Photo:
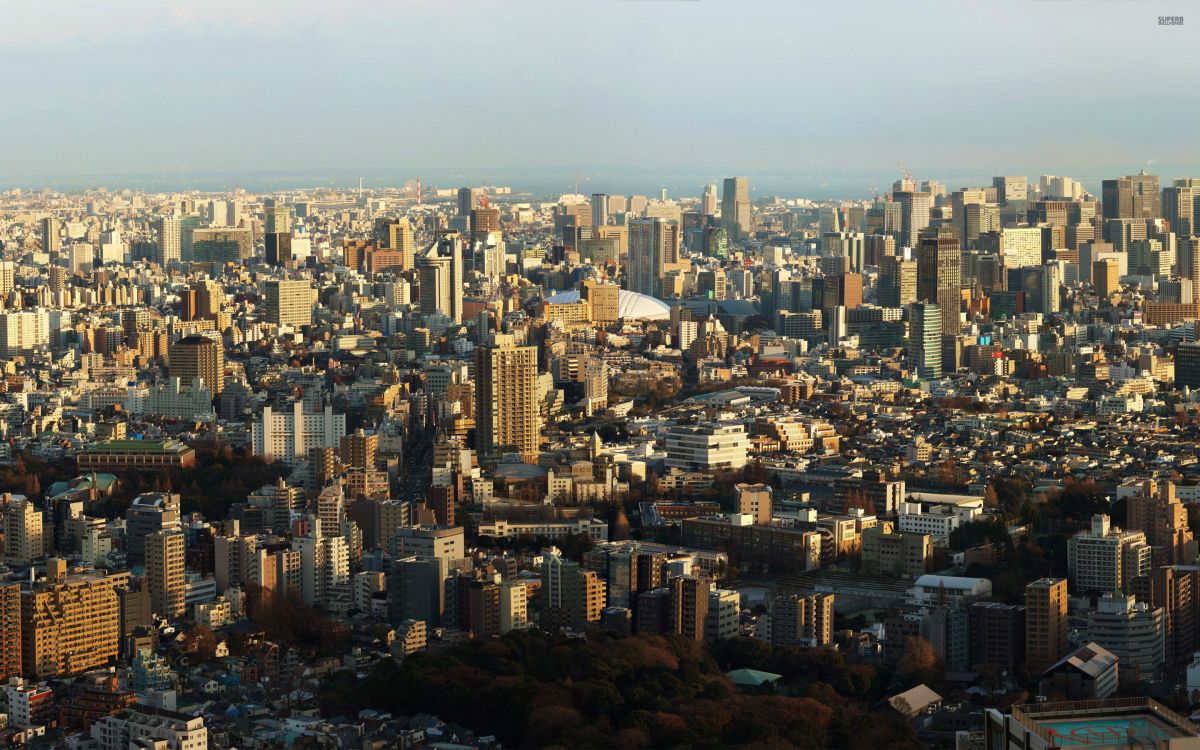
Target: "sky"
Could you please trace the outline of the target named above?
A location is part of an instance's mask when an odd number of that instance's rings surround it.
[[[121,181],[121,176],[154,175],[164,181],[236,175],[344,181],[356,173],[380,183],[428,174],[427,182],[477,180],[529,189],[571,188],[578,173],[582,191],[632,192],[660,185],[695,195],[704,182],[735,174],[749,175],[757,191],[792,189],[863,194],[907,168],[918,177],[954,182],[1000,174],[1066,174],[1088,181],[1145,168],[1165,176],[1200,175],[1197,25],[1159,26],[1158,17],[1187,11],[1181,0],[888,0],[877,2],[782,0],[192,0],[43,0],[0,3],[0,69],[6,71],[0,125],[0,186]]]

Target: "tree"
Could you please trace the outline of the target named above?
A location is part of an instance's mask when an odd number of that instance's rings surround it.
[[[922,683],[926,684],[939,682],[942,678],[944,668],[940,658],[930,642],[923,638],[916,636],[908,636],[905,641],[905,648],[899,664],[899,672],[914,683]]]

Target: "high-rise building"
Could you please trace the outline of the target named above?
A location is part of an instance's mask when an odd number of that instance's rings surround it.
[[[406,216],[387,224],[387,247],[401,253],[401,270],[409,270],[415,267],[415,260],[416,250],[414,233],[411,223]]]
[[[372,469],[376,466],[378,453],[379,435],[375,433],[368,433],[361,428],[353,433],[345,436],[341,440],[340,450],[342,462],[345,466]]]
[[[591,202],[592,218],[591,223],[593,228],[604,226],[609,224],[608,202],[608,195],[601,193],[594,193],[591,197]]]
[[[174,530],[180,528],[180,495],[172,493],[144,493],[134,497],[126,511],[126,555],[131,565],[144,562],[145,556],[145,540],[152,534],[167,530]]]
[[[265,304],[268,323],[299,328],[312,324],[313,299],[312,288],[308,281],[300,280],[269,279],[265,286]]]
[[[1131,530],[1144,532],[1152,550],[1153,563],[1156,567],[1179,564],[1189,564],[1195,559],[1196,553],[1192,532],[1189,528],[1186,508],[1176,495],[1174,482],[1166,481],[1144,480],[1141,491],[1127,499],[1127,527]]]
[[[518,452],[526,463],[536,463],[539,452],[541,429],[541,414],[537,396],[537,346],[516,346],[511,337],[498,335],[495,346],[477,349],[475,374],[476,402],[475,412],[477,449],[480,457],[493,459],[499,454],[506,452]]]
[[[1028,182],[1026,176],[999,176],[993,178],[993,186],[996,191],[996,198],[998,202],[1006,204],[1028,200]]]
[[[164,267],[173,262],[178,262],[182,260],[181,251],[181,226],[180,219],[173,217],[162,217],[155,221],[155,228],[157,235],[157,247],[155,261],[160,265]]]
[[[917,301],[917,277],[918,263],[914,260],[907,260],[899,256],[885,255],[880,260],[880,273],[878,287],[878,302],[883,307],[903,307]]]
[[[709,597],[712,587],[711,582],[706,578],[687,575],[672,578],[669,582],[671,593],[671,621],[670,625],[672,632],[690,640],[703,641],[708,611]]]
[[[1067,612],[1068,584],[1066,579],[1041,578],[1028,584],[1025,590],[1025,646],[1027,669],[1034,674],[1039,674],[1054,664],[1066,654],[1068,646]]]
[[[290,408],[277,410],[269,405],[264,407],[261,416],[251,423],[251,446],[255,454],[290,463],[301,461],[309,457],[310,448],[338,449],[341,438],[346,434],[346,418],[344,414],[335,414],[330,404],[318,409],[307,409],[304,401],[299,400],[290,404]]]
[[[1175,374],[1175,387],[1180,388],[1186,387],[1193,390],[1200,388],[1200,342],[1188,342],[1179,344],[1174,354]]]
[[[1120,290],[1120,271],[1119,262],[1115,259],[1104,259],[1092,262],[1092,280],[1097,296],[1102,299],[1109,299]]]
[[[27,678],[44,678],[69,676],[106,666],[118,655],[121,632],[118,587],[124,588],[128,579],[128,573],[107,575],[101,572],[91,572],[67,575],[64,561],[56,560],[51,563],[54,573],[46,580],[21,593],[22,671]]]
[[[1163,188],[1162,206],[1163,216],[1170,224],[1171,230],[1180,238],[1189,237],[1195,233],[1194,228],[1195,193],[1192,187],[1177,185]]]
[[[633,219],[628,224],[628,257],[626,265],[627,290],[651,296],[663,296],[662,281],[666,269],[677,262],[679,233],[678,226],[661,218]]]
[[[917,296],[919,300],[936,303],[940,307],[943,334],[957,334],[960,327],[961,275],[962,257],[954,231],[946,226],[936,229],[927,229],[921,236],[917,264]]]
[[[90,740],[97,750],[125,750],[129,747],[151,747],[166,750],[201,750],[209,746],[209,738],[204,718],[153,706],[148,704],[139,703],[97,720],[91,727]]]
[[[934,380],[942,377],[942,364],[941,349],[943,332],[942,325],[944,318],[937,303],[919,302],[909,306],[909,329],[908,355],[911,371],[918,380]]]
[[[1088,641],[1097,643],[1118,657],[1120,672],[1129,674],[1134,681],[1154,679],[1160,675],[1166,658],[1164,611],[1143,602],[1136,602],[1132,595],[1108,593],[1098,600],[1096,610],[1088,613],[1084,637]]]
[[[425,315],[443,314],[454,324],[462,323],[463,277],[462,236],[455,233],[443,237],[417,258],[416,264],[418,271],[420,290],[419,294],[420,312]]]
[[[177,619],[185,615],[185,542],[182,532],[175,530],[163,530],[147,536],[145,540],[145,563],[147,584],[153,612],[169,620]]]
[[[718,204],[717,188],[715,183],[710,183],[705,186],[701,199],[700,212],[703,217],[711,217],[715,216],[717,210]]]
[[[20,677],[22,673],[21,591],[19,583],[0,585],[0,681],[5,682],[14,677]]]
[[[932,204],[932,198],[927,192],[903,191],[893,191],[893,202],[899,205],[900,215],[899,240],[902,247],[916,248],[921,232],[929,226]]]
[[[832,643],[834,595],[817,593],[801,595],[792,593],[778,596],[772,601],[769,614],[770,630],[770,642],[776,646],[793,646],[816,647],[825,646]]]
[[[196,378],[201,379],[214,396],[218,395],[224,386],[224,348],[222,342],[194,333],[170,345],[168,357],[170,377],[179,378],[182,384],[191,385]]]
[[[43,250],[52,256],[57,255],[61,247],[61,221],[55,217],[44,217],[41,222],[41,241]]]
[[[472,211],[479,207],[483,193],[482,188],[466,187],[462,187],[457,191],[458,211],[459,216],[465,217],[469,217]]]
[[[1115,179],[1103,180],[1102,185],[1102,214],[1105,219],[1136,219],[1157,218],[1162,215],[1162,197],[1157,176],[1145,174],[1144,170],[1138,174]]]
[[[1078,592],[1126,593],[1132,590],[1133,579],[1148,574],[1152,565],[1152,552],[1143,531],[1125,531],[1111,525],[1109,515],[1097,514],[1092,517],[1091,528],[1074,535],[1068,541],[1068,578],[1073,589]]]
[[[734,177],[724,179],[721,207],[722,215],[722,222],[730,238],[736,242],[742,239],[753,229],[752,212],[747,178],[741,177]]]
[[[22,496],[5,495],[0,500],[0,504],[4,504],[1,518],[3,530],[3,562],[8,565],[27,566],[31,565],[45,554],[45,544],[43,529],[43,512],[38,510],[32,501]]]

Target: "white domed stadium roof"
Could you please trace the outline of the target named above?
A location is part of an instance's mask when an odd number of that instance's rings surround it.
[[[670,319],[670,307],[664,302],[651,296],[620,289],[618,293],[618,314],[620,318],[632,320],[659,320]],[[548,302],[560,304],[577,303],[580,299],[580,290],[571,290],[558,293],[546,299]]]

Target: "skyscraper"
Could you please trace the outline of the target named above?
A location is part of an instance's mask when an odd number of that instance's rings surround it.
[[[465,217],[469,217],[472,210],[478,208],[480,204],[480,198],[484,192],[480,188],[464,187],[459,189],[457,194],[458,206],[458,215]]]
[[[1026,176],[999,176],[993,178],[993,185],[997,194],[997,201],[1004,204],[1010,204],[1016,201],[1025,201],[1028,197],[1028,182]]]
[[[880,260],[880,272],[878,288],[878,301],[881,306],[890,307],[903,307],[917,301],[917,262],[896,256],[883,256]]]
[[[510,336],[497,335],[495,346],[478,348],[476,358],[476,443],[480,457],[493,457],[502,452],[518,452],[525,463],[536,463],[539,451],[541,427],[541,414],[537,396],[537,346],[516,346]]]
[[[899,242],[904,247],[916,248],[920,233],[930,224],[930,213],[932,205],[932,199],[929,193],[910,191],[894,191],[892,200],[900,206],[900,233]]]
[[[416,251],[414,233],[411,223],[408,218],[404,217],[387,225],[387,243],[388,247],[399,252],[401,256],[401,265],[403,270],[408,270],[414,268]]]
[[[181,261],[181,228],[179,219],[174,217],[163,217],[155,221],[155,228],[157,235],[157,248],[155,261],[164,267],[173,262]]]
[[[1042,578],[1028,584],[1025,591],[1026,641],[1026,660],[1029,671],[1037,675],[1054,664],[1067,653],[1067,579]]]
[[[1139,174],[1102,181],[1102,214],[1105,219],[1134,219],[1157,218],[1162,215],[1162,195],[1159,188],[1159,177],[1146,174],[1143,169]]]
[[[942,316],[941,333],[946,334],[957,334],[960,326],[961,274],[961,254],[957,238],[952,228],[942,227],[935,229],[929,229],[922,233],[918,256],[918,269],[917,296],[919,300],[938,303]]]
[[[42,219],[41,224],[41,238],[43,250],[51,255],[57,255],[61,247],[61,221],[55,217],[47,217]]]
[[[715,183],[710,183],[705,186],[701,200],[700,212],[702,216],[707,217],[715,216],[718,204],[717,189]]]
[[[943,315],[938,304],[930,302],[918,302],[910,305],[910,329],[908,349],[909,368],[918,380],[939,379],[942,375],[941,347]]]
[[[662,296],[662,279],[666,268],[677,261],[679,232],[677,225],[660,218],[632,219],[628,225],[628,258],[626,266],[627,290],[652,296]]]
[[[608,195],[601,193],[594,193],[591,197],[592,221],[592,227],[598,227],[608,225]]]
[[[461,323],[463,294],[462,243],[461,235],[454,233],[441,238],[416,260],[420,285],[420,312],[425,315],[440,314],[447,316],[454,323]]]
[[[190,386],[194,379],[200,378],[215,396],[219,395],[224,383],[223,344],[219,341],[195,333],[169,345],[168,359],[170,376],[179,378],[181,385]]]
[[[1171,229],[1178,237],[1183,238],[1189,237],[1194,234],[1194,191],[1191,186],[1177,186],[1164,187],[1162,202],[1163,218],[1170,223]]]
[[[147,584],[152,608],[155,613],[170,620],[176,619],[185,614],[185,593],[184,588],[185,546],[183,533],[176,530],[163,530],[147,536],[145,540],[145,560]]]
[[[722,199],[722,221],[730,238],[736,241],[742,239],[752,228],[752,217],[748,183],[747,177],[734,177],[724,179]]]
[[[296,328],[311,325],[313,304],[312,289],[308,281],[300,280],[285,280],[271,279],[266,282],[265,291],[265,304],[267,315],[267,322],[279,325],[287,325]]]

